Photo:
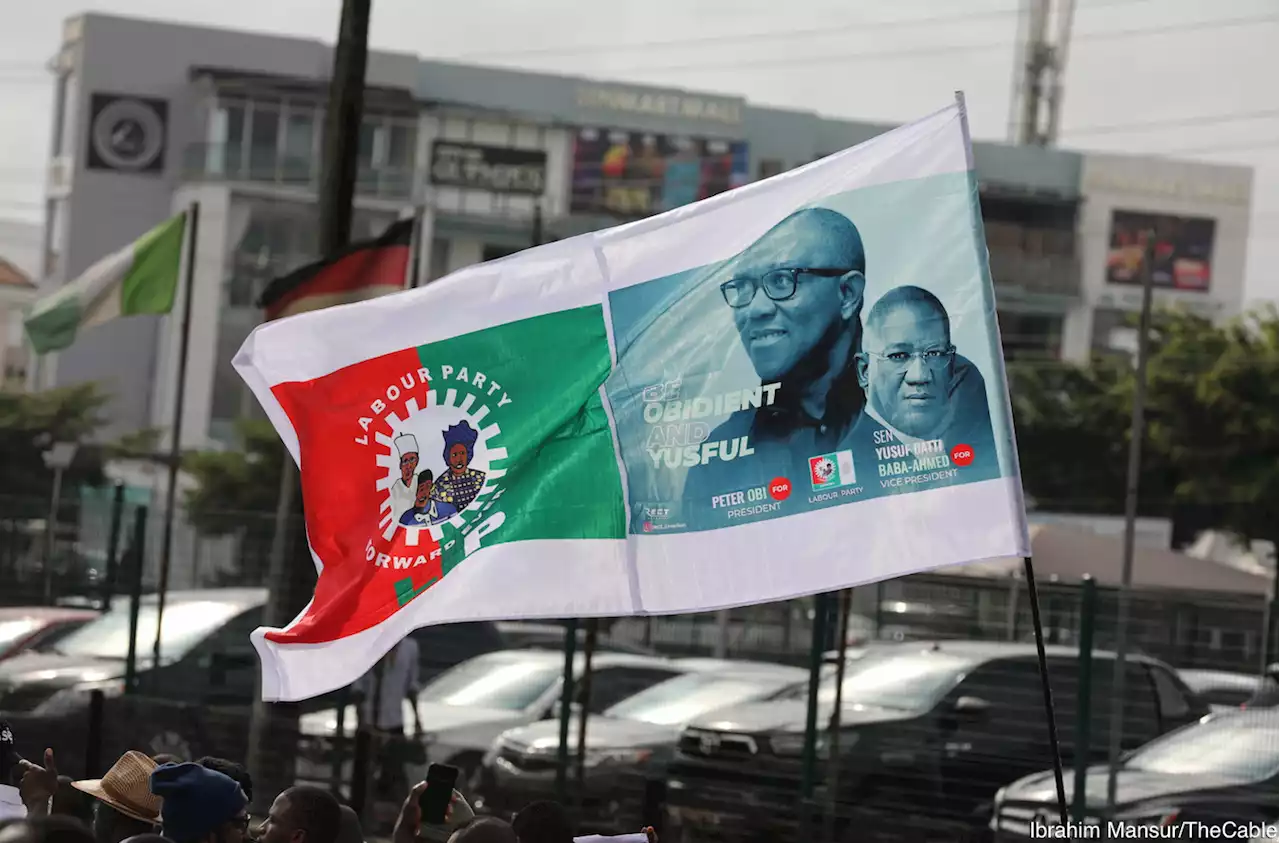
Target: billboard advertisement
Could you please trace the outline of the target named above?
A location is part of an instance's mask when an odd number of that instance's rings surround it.
[[[623,217],[642,217],[698,201],[744,184],[750,180],[747,144],[742,141],[711,140],[597,128],[584,128],[578,131],[574,148],[571,211],[579,213],[600,213]]]
[[[1156,288],[1202,292],[1210,289],[1215,226],[1214,219],[1116,210],[1112,216],[1107,264],[1107,282],[1115,284],[1142,285],[1145,276],[1147,255],[1150,254],[1153,283]]]

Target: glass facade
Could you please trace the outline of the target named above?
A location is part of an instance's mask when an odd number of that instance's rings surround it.
[[[185,176],[196,180],[209,179],[273,184],[314,190],[318,183],[322,146],[324,109],[313,100],[265,97],[247,98],[219,97],[209,111],[206,140],[188,148],[184,161]],[[362,195],[395,200],[409,199],[412,192],[413,159],[416,142],[416,120],[409,116],[367,114],[360,131],[358,192]]]

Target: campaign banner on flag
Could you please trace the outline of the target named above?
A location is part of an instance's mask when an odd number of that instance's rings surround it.
[[[255,632],[266,699],[301,699],[352,682],[413,627],[451,621],[693,612],[789,598],[971,560],[1027,554],[1029,546],[990,277],[962,102],[809,166],[653,218],[551,244],[461,271],[421,289],[281,320],[256,329],[234,361],[300,464],[309,544],[321,572],[312,604],[287,628]]]

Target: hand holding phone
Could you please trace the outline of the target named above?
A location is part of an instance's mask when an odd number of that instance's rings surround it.
[[[458,768],[447,765],[434,763],[429,766],[425,780],[427,785],[419,797],[419,807],[421,811],[421,822],[425,824],[438,825],[444,824],[460,772]]]

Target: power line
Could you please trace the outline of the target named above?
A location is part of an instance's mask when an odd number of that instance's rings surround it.
[[[707,36],[685,39],[660,39],[603,46],[566,46],[540,47],[518,50],[502,50],[502,58],[544,55],[562,56],[625,52],[658,48],[673,48],[764,40],[774,42],[785,39],[835,35],[840,33],[957,23],[1014,16],[1021,13],[1020,6],[952,15],[933,15],[906,19],[874,20],[814,28]],[[1150,2],[1154,0],[1110,0],[1090,4],[1083,9],[1116,7]],[[443,60],[460,60],[492,57],[492,51],[452,55]]]
[[[779,58],[754,58],[749,61],[737,60],[726,62],[673,64],[669,65],[641,65],[607,69],[611,73],[638,71],[664,73],[683,71],[738,69],[748,65],[753,69],[768,66],[794,67],[832,63],[841,64],[869,60],[887,60],[924,55],[933,55],[961,52],[985,51],[1015,46],[1017,41],[995,41],[973,44],[941,45],[903,48],[857,53],[831,53],[813,56],[799,56]],[[1280,18],[1274,15],[1200,21],[1151,27],[1083,33],[1072,37],[1072,42],[1114,40],[1132,37],[1146,37],[1191,30],[1198,31],[1277,22]]]
[[[1157,128],[1187,126],[1202,126],[1269,118],[1280,116],[1280,110],[1269,109],[1260,111],[1232,113],[1208,116],[1176,118],[1163,118],[1125,123],[1105,124],[1081,127],[1062,131],[1065,135],[1124,133],[1142,131],[1149,128]]]

